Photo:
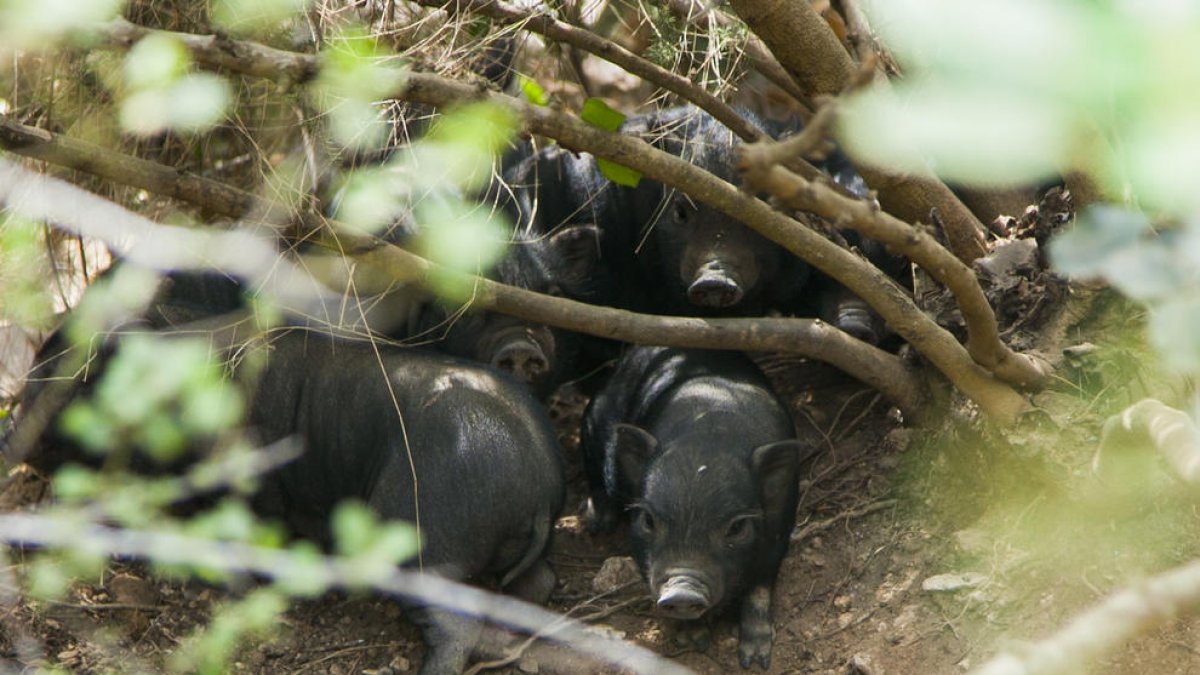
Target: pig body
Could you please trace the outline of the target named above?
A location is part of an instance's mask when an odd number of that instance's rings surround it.
[[[803,457],[812,453],[801,446],[785,407],[772,392],[762,374],[744,354],[653,347],[633,347],[621,358],[608,384],[595,397],[586,412],[581,440],[591,492],[586,520],[593,529],[610,529],[623,508],[632,511],[630,531],[635,557],[661,612],[669,617],[692,621],[736,606],[739,612],[739,657],[744,668],[755,662],[767,667],[773,642],[771,595],[780,564],[786,554],[798,500],[798,475]]]
[[[254,501],[257,512],[282,518],[293,532],[323,542],[329,542],[328,519],[337,503],[350,497],[363,501],[383,518],[417,522],[423,541],[422,568],[454,579],[495,580],[503,588],[533,601],[545,601],[555,577],[543,557],[564,498],[563,468],[554,432],[541,407],[523,387],[503,373],[450,356],[413,349],[374,349],[370,344],[330,339],[317,334],[293,331],[273,340],[250,407],[250,419],[264,443],[296,435],[306,448],[298,459],[267,476]],[[475,624],[445,612],[426,610],[417,614],[429,647],[422,673],[460,672],[474,640]]]

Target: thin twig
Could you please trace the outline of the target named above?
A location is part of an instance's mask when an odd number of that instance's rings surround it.
[[[464,11],[485,16],[502,25],[518,25],[552,40],[560,41],[609,61],[627,71],[697,104],[745,140],[757,140],[763,134],[731,107],[694,82],[650,62],[609,40],[589,31],[558,20],[546,14],[521,10],[496,0],[416,0],[417,4],[444,9],[451,14]]]
[[[790,537],[793,542],[802,541],[815,534],[825,530],[841,522],[867,515],[896,505],[899,501],[895,499],[883,499],[863,505],[858,507],[838,514],[830,518],[808,524],[794,532]]]
[[[303,579],[306,587],[318,582],[325,587],[361,587],[361,571],[350,561],[329,557],[298,563],[288,551],[225,541],[213,541],[172,532],[156,532],[120,529],[102,525],[33,514],[0,514],[0,539],[11,543],[55,547],[73,546],[82,541],[88,542],[90,552],[146,558],[161,564],[210,569],[223,572],[249,573],[283,581]],[[368,585],[377,591],[499,623],[532,633],[547,632],[553,639],[618,666],[638,672],[683,674],[692,672],[635,645],[595,634],[579,624],[532,604],[488,592],[429,574],[397,569],[384,578],[372,580]]]

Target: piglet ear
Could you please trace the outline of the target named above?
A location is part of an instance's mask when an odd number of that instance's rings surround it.
[[[610,460],[620,484],[632,487],[640,484],[650,458],[658,449],[658,440],[647,431],[635,425],[623,423],[614,424],[614,433]]]
[[[791,439],[762,445],[754,449],[751,456],[751,468],[760,485],[762,504],[768,519],[777,518],[789,508],[793,508],[798,496],[798,478],[802,453],[806,459],[814,453],[798,440]]]
[[[600,257],[599,244],[601,233],[595,224],[575,224],[556,229],[549,237],[549,244],[555,258],[561,261],[564,269],[563,282],[569,285],[576,285],[584,283],[593,276]]]

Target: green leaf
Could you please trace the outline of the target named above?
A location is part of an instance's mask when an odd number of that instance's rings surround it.
[[[596,98],[590,98],[585,101],[581,113],[581,117],[585,122],[610,132],[616,132],[626,119],[625,115],[607,105],[603,100]],[[636,170],[605,159],[597,158],[597,165],[602,174],[611,181],[619,185],[631,187],[636,187],[643,175]]]
[[[299,541],[290,547],[290,565],[279,572],[275,580],[277,588],[290,595],[304,597],[314,597],[324,592],[329,586],[329,576],[324,557],[316,545],[307,541]]]
[[[1071,118],[1066,108],[1051,99],[1027,97],[981,85],[951,87],[941,82],[921,80],[890,89],[874,88],[850,98],[840,119],[838,136],[851,156],[869,164],[893,167],[916,173],[934,172],[963,184],[991,187],[1011,183],[1032,182],[1052,175],[1067,157]]]
[[[430,129],[426,138],[431,142],[476,148],[494,156],[509,144],[518,127],[518,119],[512,111],[505,107],[493,103],[479,102],[456,108],[445,115]]]
[[[366,505],[354,500],[345,500],[337,505],[331,519],[331,526],[338,553],[347,556],[353,556],[367,549],[370,545],[376,533],[376,516]]]
[[[452,200],[426,199],[417,207],[417,218],[422,228],[414,240],[414,245],[419,254],[448,269],[449,274],[434,274],[432,280],[439,295],[454,300],[464,300],[470,292],[460,274],[483,274],[502,257],[507,246],[507,237],[510,227],[503,216],[489,209]]]
[[[1194,297],[1177,297],[1166,300],[1152,309],[1148,325],[1150,341],[1163,356],[1167,366],[1180,372],[1193,375],[1200,372],[1200,300]]]
[[[1138,240],[1105,260],[1103,274],[1110,284],[1132,299],[1146,302],[1162,298],[1185,289],[1186,282],[1179,261],[1166,243],[1160,240]]]
[[[191,65],[192,59],[185,45],[179,39],[163,34],[150,34],[135,44],[130,50],[125,59],[123,72],[126,86],[132,89],[165,89],[186,73]]]
[[[54,557],[46,555],[41,555],[30,565],[26,567],[27,580],[30,595],[44,599],[53,599],[62,597],[69,588],[72,581],[60,561]]]
[[[619,185],[630,187],[635,187],[639,184],[642,174],[636,170],[602,158],[596,158],[597,166],[603,175],[611,181]]]
[[[93,471],[75,464],[68,464],[58,470],[53,478],[54,493],[57,498],[66,502],[77,501],[93,497],[101,487],[102,483]]]
[[[549,97],[543,88],[534,80],[524,75],[518,75],[518,81],[520,89],[525,98],[531,103],[538,106],[546,106],[549,101]]]
[[[624,114],[610,107],[603,100],[596,98],[590,98],[585,101],[581,111],[581,117],[585,122],[610,132],[617,132],[627,117]]]
[[[309,0],[213,0],[211,14],[213,21],[231,32],[244,33],[268,29],[289,18],[299,18],[309,4]]]
[[[1053,266],[1059,273],[1072,277],[1082,278],[1103,275],[1110,259],[1126,248],[1133,245],[1151,226],[1143,213],[1106,205],[1098,205],[1081,212],[1072,228],[1058,235],[1049,243],[1048,254]]]
[[[124,0],[40,0],[35,2],[28,0],[0,0],[0,42],[5,50],[28,49],[45,49],[53,46],[52,42],[70,31],[88,27],[116,17],[124,4]]]

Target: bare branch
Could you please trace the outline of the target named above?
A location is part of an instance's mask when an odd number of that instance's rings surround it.
[[[1194,610],[1200,602],[1200,561],[1193,562],[1137,583],[1108,597],[1070,622],[1067,626],[1045,640],[999,655],[972,671],[972,675],[1048,675],[1086,670],[1086,666],[1135,636],[1175,619],[1183,613]]]
[[[487,279],[471,277],[466,282],[476,289],[474,306],[517,316],[522,319],[629,342],[701,348],[788,352],[823,360],[882,392],[911,419],[920,419],[924,387],[919,378],[892,355],[854,339],[823,322],[804,319],[704,319],[652,316],[585,304],[514,288]],[[61,162],[118,183],[153,190],[157,187],[182,200],[203,207],[210,197],[234,218],[241,216],[229,205],[237,205],[251,212],[281,212],[282,207],[238,189],[152,162],[115,153],[90,144],[18,124],[0,116],[0,147],[52,162]],[[320,235],[322,244],[336,251],[346,251],[401,282],[424,284],[436,265],[407,251],[337,225],[335,235]],[[323,232],[326,224],[320,217],[306,216],[306,224],[311,232]]]
[[[582,150],[641,171],[644,175],[678,189],[753,228],[831,276],[872,306],[890,326],[926,357],[962,391],[996,419],[1009,422],[1029,406],[1021,396],[973,362],[955,338],[922,313],[908,297],[878,269],[793,220],[774,211],[764,202],[741,192],[729,184],[679,158],[663,153],[638,139],[602,131],[566,114],[434,75],[412,72],[396,97],[441,107],[484,99],[508,109],[524,119],[529,129],[556,139],[567,149]],[[192,53],[199,60],[204,60],[204,53]]]
[[[835,95],[844,90],[856,71],[852,59],[827,24],[807,2],[789,2],[785,0],[731,0],[731,5],[754,33],[761,37],[792,77],[812,96]],[[869,185],[878,192],[881,206],[901,219],[912,222],[928,221],[931,210],[936,209],[942,219],[950,247],[956,256],[968,264],[985,253],[982,224],[943,183],[931,175],[900,175],[882,168],[860,164],[859,169]]]
[[[171,32],[172,36],[179,39],[196,58],[210,65],[224,68],[236,72],[290,84],[303,84],[314,78],[319,70],[319,60],[313,56],[279,50],[254,42],[234,40],[222,35],[203,35]],[[102,31],[112,45],[127,49],[147,35],[161,31],[140,26],[119,18],[109,22]]]
[[[1092,466],[1103,476],[1110,465],[1115,470],[1125,464],[1112,461],[1114,457],[1134,452],[1147,443],[1164,458],[1180,480],[1189,486],[1200,487],[1200,431],[1191,417],[1186,413],[1166,405],[1156,399],[1144,399],[1105,421],[1099,447]],[[1118,480],[1126,477],[1117,475],[1111,477]]]
[[[486,100],[502,105],[522,116],[531,129],[558,140],[565,148],[585,151],[636,169],[646,176],[676,188],[753,228],[843,284],[875,309],[891,327],[931,362],[963,392],[998,420],[1011,420],[1028,407],[1024,399],[975,363],[953,336],[930,319],[879,269],[790,218],[773,210],[769,205],[681,159],[655,149],[638,139],[606,132],[556,111],[527,104],[508,96],[478,90],[450,80],[426,74],[412,74],[398,97],[441,107],[465,100]]]
[[[794,208],[809,210],[879,241],[918,264],[952,292],[960,307],[968,330],[967,351],[975,361],[1008,382],[1031,388],[1040,386],[1048,375],[1048,365],[1023,354],[1015,353],[1000,340],[995,314],[983,293],[973,270],[952,255],[928,234],[876,208],[864,201],[847,198],[820,184],[801,178],[781,167],[760,162],[757,154],[760,144],[743,146],[741,168],[748,183],[756,189],[767,191]]]
[[[307,559],[301,565],[286,551],[227,541],[223,542],[197,538],[173,532],[152,532],[120,529],[72,520],[65,521],[42,515],[6,514],[0,517],[0,539],[10,543],[57,547],[74,546],[86,541],[90,553],[148,558],[162,564],[237,573],[250,573],[273,579],[302,581],[306,588],[318,582],[325,586],[348,588],[362,586],[361,573],[354,565],[332,557],[325,557],[315,564]],[[388,577],[369,584],[375,590],[504,624],[529,633],[540,633],[610,663],[641,673],[669,673],[684,675],[692,671],[634,644],[602,636],[579,623],[532,604],[491,593],[429,574],[398,569]]]

